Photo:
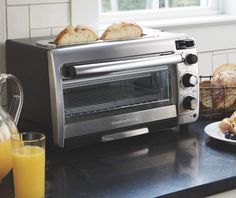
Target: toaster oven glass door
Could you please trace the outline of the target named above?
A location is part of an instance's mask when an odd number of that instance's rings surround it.
[[[75,119],[91,119],[99,117],[110,116],[127,113],[140,111],[144,110],[172,105],[176,105],[176,92],[177,88],[176,69],[175,65],[165,65],[149,68],[145,68],[134,70],[122,71],[111,73],[106,73],[96,76],[79,77],[73,80],[73,86],[64,89],[64,99],[65,117],[67,122],[73,121]]]

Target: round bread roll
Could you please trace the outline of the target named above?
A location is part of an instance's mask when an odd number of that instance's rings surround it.
[[[221,132],[225,133],[223,132],[228,132],[232,130],[232,125],[230,121],[230,118],[224,118],[219,124],[218,126],[221,131]]]
[[[200,107],[203,109],[208,109],[213,107],[212,102],[212,88],[211,81],[209,80],[205,81],[200,82]]]
[[[235,136],[236,134],[236,124],[232,124],[230,132],[234,134]]]
[[[231,115],[230,120],[230,121],[232,124],[236,124],[236,111]]]
[[[83,43],[93,42],[98,40],[98,37],[96,33],[91,29],[85,26],[79,26],[75,27],[71,26],[69,26],[64,29],[64,30],[60,32],[54,41],[55,44],[59,45]]]
[[[213,76],[215,76],[223,72],[229,71],[233,71],[236,72],[236,64],[225,64],[221,65],[215,69],[214,74],[213,72]]]
[[[235,102],[236,98],[236,88],[234,88],[236,85],[236,72],[234,71],[225,71],[213,76],[212,83],[213,90],[212,88],[213,96],[213,107],[216,108],[227,108],[232,107]]]
[[[116,40],[129,38],[142,37],[143,35],[143,31],[141,27],[134,23],[120,22],[122,23],[114,24],[110,25],[104,32],[100,38],[102,40]]]

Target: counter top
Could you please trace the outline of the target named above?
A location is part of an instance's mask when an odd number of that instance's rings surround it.
[[[88,197],[99,198],[103,197],[116,198],[120,197],[124,198],[175,197],[204,197],[213,194],[230,190],[236,188],[236,146],[210,138],[204,132],[204,127],[212,121],[206,121],[200,120],[183,127],[160,131],[153,133],[123,140],[98,144],[68,151],[48,151],[47,158],[46,185],[46,197],[61,198],[67,198]],[[3,181],[0,187],[0,197],[7,198],[13,198],[13,191],[12,176],[10,173]]]

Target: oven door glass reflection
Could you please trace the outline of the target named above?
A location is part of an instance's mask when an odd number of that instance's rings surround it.
[[[175,104],[175,93],[176,89],[175,68],[173,65],[159,66],[153,71],[135,71],[115,72],[114,74],[110,74],[97,77],[90,77],[83,79],[78,79],[78,85],[77,87],[64,90],[64,95],[65,115],[66,119],[77,118],[94,115],[98,116],[102,113],[104,117],[104,113],[110,116],[122,113],[127,113],[142,110],[166,106]]]

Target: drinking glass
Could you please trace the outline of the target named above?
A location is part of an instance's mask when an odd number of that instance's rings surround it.
[[[12,152],[13,174],[15,195],[16,198],[43,198],[45,195],[45,135],[41,133],[35,132],[29,132],[25,133],[15,134],[11,136],[12,144]]]

